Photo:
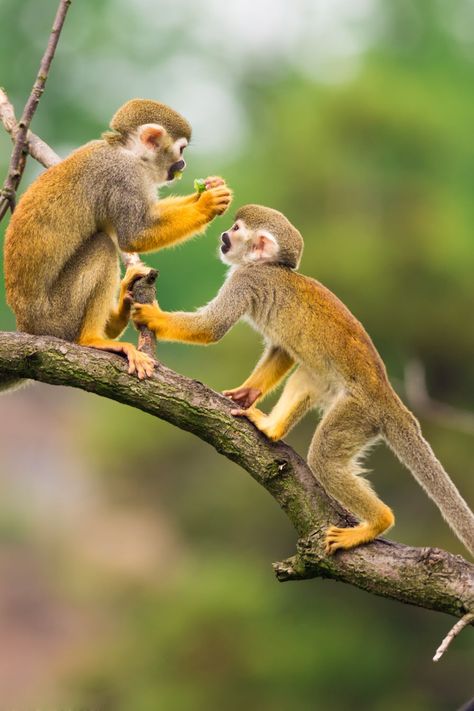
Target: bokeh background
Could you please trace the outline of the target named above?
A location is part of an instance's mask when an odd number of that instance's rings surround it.
[[[457,708],[473,694],[473,636],[467,629],[437,666],[430,659],[453,619],[368,595],[345,585],[324,581],[277,584],[269,563],[293,553],[296,535],[275,503],[247,474],[195,438],[135,410],[76,390],[37,385],[0,399],[0,710],[61,709],[128,711],[235,709],[286,710],[444,711]],[[402,396],[405,367],[414,360],[424,366],[431,396],[454,407],[457,414],[474,410],[473,248],[474,120],[474,2],[467,0],[244,0],[237,3],[140,0],[83,0],[72,5],[33,128],[62,155],[102,133],[115,109],[128,98],[143,96],[168,102],[191,120],[195,136],[187,152],[188,170],[175,192],[190,191],[193,178],[222,173],[235,190],[236,204],[259,202],[281,209],[302,231],[306,244],[302,270],[332,288],[367,326]],[[34,78],[56,8],[56,0],[0,0],[0,80],[20,113]],[[225,270],[216,257],[218,236],[232,218],[217,219],[203,238],[146,259],[160,268],[159,297],[164,309],[194,308],[213,297]],[[407,544],[440,546],[462,554],[462,548],[408,474],[382,446],[369,457],[376,488],[398,515],[392,537]],[[219,390],[238,385],[252,368],[261,348],[257,335],[241,324],[218,345],[208,348],[160,344],[159,357],[168,365]],[[470,415],[433,417],[428,412],[421,418],[425,433],[469,502],[474,502],[474,438]],[[299,452],[306,452],[317,418],[310,415],[288,438]],[[11,143],[0,130],[0,173],[6,173]],[[0,290],[0,329],[15,328]],[[23,189],[41,169],[30,161]]]

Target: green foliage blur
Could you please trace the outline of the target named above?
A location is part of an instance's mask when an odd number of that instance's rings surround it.
[[[0,656],[0,710],[50,708],[125,711],[236,709],[343,711],[443,711],[460,707],[472,694],[472,630],[465,631],[437,666],[430,659],[452,619],[377,598],[344,585],[319,580],[282,585],[275,583],[269,563],[292,554],[296,536],[281,510],[245,473],[194,437],[132,409],[71,390],[37,385],[0,400],[0,510],[1,560],[0,608],[8,613],[0,625],[4,649]],[[185,175],[175,192],[191,191],[193,178],[222,173],[235,191],[235,206],[255,201],[281,209],[301,230],[306,242],[301,270],[323,282],[340,296],[368,329],[398,388],[407,362],[418,358],[425,366],[431,396],[466,411],[474,409],[473,101],[474,5],[468,0],[358,0],[353,2],[261,0],[239,3],[136,0],[73,1],[33,129],[62,155],[103,132],[112,113],[124,101],[137,95],[167,101],[187,116],[195,127]],[[0,0],[0,80],[20,114],[37,70],[56,6],[54,0]],[[192,309],[213,297],[225,272],[217,257],[217,237],[233,218],[218,218],[205,235],[181,247],[147,257],[146,262],[159,268],[158,296],[164,309]],[[381,447],[369,457],[375,487],[398,515],[393,538],[414,545],[434,545],[465,554],[434,508],[388,451]],[[168,365],[219,390],[241,384],[262,349],[256,334],[241,324],[218,345],[208,348],[159,344],[159,357]],[[423,430],[468,501],[473,502],[473,436],[445,423],[424,420]],[[288,439],[304,454],[317,421],[310,415]],[[6,174],[10,150],[9,138],[0,131],[0,169]],[[1,291],[0,328],[15,328]],[[40,170],[30,159],[23,189]]]

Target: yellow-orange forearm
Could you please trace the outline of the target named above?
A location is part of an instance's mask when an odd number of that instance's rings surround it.
[[[287,352],[280,348],[276,347],[270,347],[264,354],[251,374],[242,385],[241,387],[251,388],[260,391],[264,395],[271,391],[275,387],[294,364],[294,360]]]
[[[155,305],[139,305],[135,311],[134,317],[136,323],[144,324],[155,333],[156,337],[161,340],[184,342],[204,345],[213,342],[217,339],[213,330],[206,322],[202,315],[198,312],[193,313],[179,312],[164,312]],[[140,317],[136,318],[137,309],[139,309]]]
[[[213,216],[198,206],[200,202],[192,201],[183,203],[179,198],[169,198],[158,202],[152,211],[152,225],[131,238],[127,246],[127,251],[142,253],[155,250],[178,242],[199,232],[206,226]]]

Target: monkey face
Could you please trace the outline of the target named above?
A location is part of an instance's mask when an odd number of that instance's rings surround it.
[[[177,174],[182,172],[186,168],[186,163],[183,157],[184,150],[188,143],[187,138],[183,137],[173,140],[164,127],[157,124],[146,124],[139,127],[136,134],[130,139],[127,145],[134,152],[151,168],[154,180],[158,186],[173,181]]]
[[[262,228],[251,230],[242,219],[238,219],[230,229],[221,234],[220,257],[223,262],[230,265],[240,265],[248,263],[277,261],[279,250],[278,244],[276,238],[267,230]]]

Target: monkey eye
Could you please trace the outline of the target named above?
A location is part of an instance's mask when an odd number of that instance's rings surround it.
[[[182,155],[184,151],[185,146],[183,144],[180,148],[180,155]]]
[[[233,228],[233,231],[237,231],[239,229],[239,225],[237,224],[235,224]]]

